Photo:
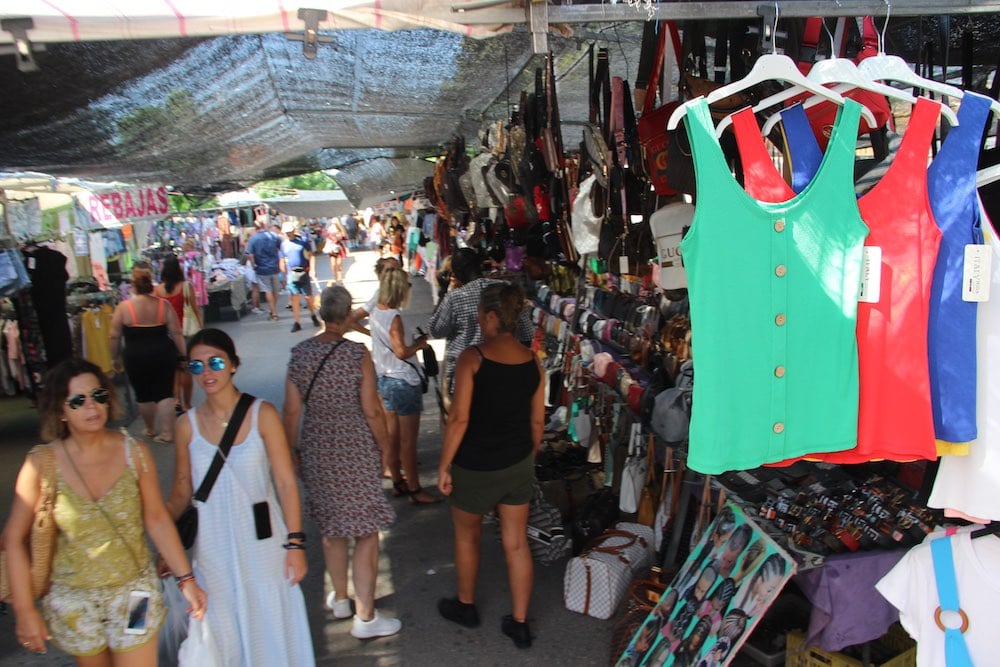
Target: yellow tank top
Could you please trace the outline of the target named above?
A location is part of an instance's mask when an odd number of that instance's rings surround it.
[[[96,502],[77,493],[66,483],[61,470],[57,464],[56,485],[55,518],[59,532],[56,552],[53,562],[53,583],[84,589],[121,585],[135,579],[151,562],[144,529],[141,498],[134,463],[132,441],[128,437],[125,446],[127,464],[119,478],[108,492]],[[145,466],[140,452],[139,461]]]

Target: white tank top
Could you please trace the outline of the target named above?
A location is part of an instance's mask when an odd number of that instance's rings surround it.
[[[369,323],[372,339],[372,355],[377,375],[400,379],[414,386],[420,385],[420,378],[416,369],[418,362],[415,355],[408,359],[409,364],[397,358],[391,347],[389,332],[390,327],[395,317],[400,315],[399,309],[388,309],[384,310],[376,306],[370,314]],[[404,329],[404,341],[410,340],[410,333],[406,329],[405,321],[401,319]]]

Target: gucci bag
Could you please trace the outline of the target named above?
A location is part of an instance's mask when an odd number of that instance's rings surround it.
[[[52,563],[56,548],[57,528],[54,517],[55,489],[55,462],[54,451],[51,445],[38,445],[29,454],[37,452],[40,456],[41,462],[40,495],[30,532],[30,570],[32,599],[37,599],[45,595],[50,587]],[[0,551],[0,602],[11,602],[8,570],[5,553]]]

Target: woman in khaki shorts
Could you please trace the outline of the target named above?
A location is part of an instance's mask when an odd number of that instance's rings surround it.
[[[534,456],[541,442],[544,425],[543,375],[533,352],[515,339],[518,317],[524,305],[524,296],[518,286],[500,283],[488,286],[481,295],[478,317],[485,342],[467,349],[458,357],[454,378],[455,392],[446,428],[439,471],[439,490],[450,497],[455,535],[457,597],[439,600],[438,611],[445,618],[467,627],[479,626],[479,615],[474,603],[483,515],[495,510],[499,516],[512,600],[512,612],[501,620],[501,630],[520,648],[529,648],[532,640],[526,618],[532,589],[533,567],[526,531],[534,476]]]

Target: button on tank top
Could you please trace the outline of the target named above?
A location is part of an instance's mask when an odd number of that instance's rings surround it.
[[[857,348],[854,335],[863,241],[868,231],[860,216],[853,188],[852,169],[860,106],[849,101],[840,112],[818,175],[800,194],[785,202],[767,204],[750,197],[732,177],[717,141],[708,108],[702,99],[689,109],[686,120],[696,170],[698,199],[693,223],[681,246],[688,274],[695,370],[688,466],[706,474],[748,468],[817,451],[837,451],[855,446],[858,402]]]
[[[882,179],[857,202],[863,219],[871,231],[864,244],[881,250],[879,302],[857,304],[857,338],[859,353],[860,384],[857,446],[849,451],[825,454],[818,449],[814,458],[836,463],[859,463],[878,459],[907,460],[936,458],[928,366],[927,333],[931,285],[941,234],[933,218],[927,188],[927,156],[941,105],[926,98],[918,98],[898,153]],[[759,131],[753,132],[760,149],[754,148],[745,119],[738,126],[734,118],[734,129],[740,139],[741,158],[747,177],[744,184],[749,195],[772,201],[783,201],[794,194],[775,171],[763,149]]]

